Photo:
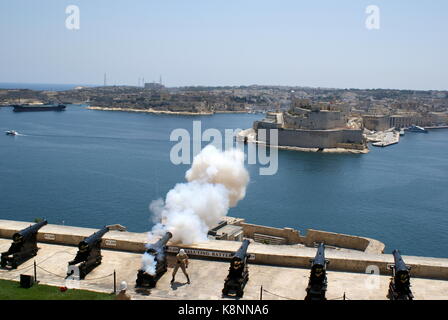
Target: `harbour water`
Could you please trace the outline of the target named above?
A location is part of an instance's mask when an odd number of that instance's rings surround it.
[[[178,182],[183,182],[188,165],[175,165],[170,162],[169,153],[175,142],[168,141],[171,131],[179,127],[192,131],[192,120],[201,120],[203,129],[248,128],[263,115],[245,114],[223,114],[196,117],[96,111],[69,105],[65,112],[15,113],[9,108],[0,108],[0,204],[0,219],[31,221],[37,217],[45,217],[52,223],[98,228],[106,224],[119,223],[136,232],[149,230],[152,225],[148,206],[151,201],[161,197]],[[274,176],[259,176],[259,165],[247,165],[252,178],[245,199],[229,211],[229,215],[244,218],[250,223],[280,227],[292,227],[304,232],[309,228],[371,237],[386,243],[386,253],[398,248],[406,255],[419,255],[448,258],[448,130],[432,130],[429,134],[407,133],[398,144],[387,148],[371,148],[371,152],[365,155],[304,153],[291,151],[279,151],[279,170]],[[22,135],[8,136],[2,133],[7,130],[16,130]]]

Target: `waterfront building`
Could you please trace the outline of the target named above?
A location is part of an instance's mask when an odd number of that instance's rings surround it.
[[[363,117],[363,125],[365,129],[376,131],[384,131],[390,128],[391,128],[391,121],[390,116],[386,115],[366,115],[364,116]]]
[[[405,128],[409,127],[413,125],[423,126],[426,125],[424,118],[416,114],[396,114],[398,115],[394,115],[390,116],[390,127],[401,128]]]

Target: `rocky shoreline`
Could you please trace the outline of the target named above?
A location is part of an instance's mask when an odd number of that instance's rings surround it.
[[[135,112],[148,113],[160,114],[181,115],[202,115],[225,114],[246,114],[250,112],[244,111],[231,111],[221,110],[205,112],[197,112],[179,111],[157,110],[151,108],[147,109],[126,108],[116,107],[108,107],[90,106],[85,108],[92,110],[109,111]]]
[[[85,108],[90,110],[105,111],[114,111],[129,112],[146,113],[159,114],[180,115],[190,115],[195,116],[200,115],[212,115],[215,113],[211,112],[179,112],[164,110],[144,109],[123,108],[115,107],[104,107],[90,106]]]

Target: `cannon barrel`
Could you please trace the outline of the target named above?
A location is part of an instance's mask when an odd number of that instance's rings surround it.
[[[164,236],[161,238],[155,243],[148,246],[148,250],[146,251],[149,253],[153,251],[159,252],[168,242],[172,237],[172,233],[170,232],[166,232]]]
[[[26,239],[34,234],[41,228],[45,225],[48,224],[47,220],[42,220],[44,221],[39,222],[24,229],[14,234],[13,237],[14,240],[21,238],[23,238],[23,240],[27,240]]]
[[[326,265],[325,254],[325,247],[323,243],[320,243],[318,247],[315,258],[313,260],[313,266],[315,265],[324,266]]]
[[[320,243],[317,249],[317,251],[314,259],[311,260],[311,270],[308,285],[306,289],[307,294],[304,300],[326,300],[325,293],[326,295],[327,286],[326,267],[329,261],[325,259],[325,247],[323,243]]]
[[[394,250],[393,252],[395,268],[396,272],[408,272],[409,270],[402,258],[400,253],[399,250]]]
[[[68,277],[74,274],[77,269],[77,273],[80,279],[84,279],[87,274],[96,267],[101,264],[102,259],[101,250],[101,239],[105,233],[109,232],[109,227],[104,227],[83,240],[79,242],[78,249],[79,249],[74,259],[68,262],[68,266],[67,277]],[[80,264],[77,266],[75,265]]]
[[[230,264],[229,272],[224,282],[224,287],[222,290],[222,294],[225,295],[234,294],[238,297],[242,297],[244,293],[244,288],[249,278],[249,273],[247,263],[247,253],[248,247],[250,243],[249,240],[245,239],[239,249],[235,253],[232,258]]]
[[[161,238],[155,243],[148,245],[148,248],[145,254],[153,255],[155,264],[155,273],[148,272],[143,265],[140,269],[137,274],[136,287],[147,287],[151,288],[155,287],[157,282],[160,278],[167,270],[168,266],[166,254],[166,245],[172,237],[172,232],[166,232],[162,238]]]
[[[94,233],[79,243],[79,247],[90,246],[91,246],[97,241],[101,239],[104,235],[106,233],[109,231],[109,228],[105,226],[105,227]]]
[[[7,252],[2,252],[0,262],[0,267],[4,268],[9,267],[16,269],[18,265],[19,265],[32,257],[36,256],[39,249],[37,246],[37,233],[40,228],[47,224],[46,220],[40,222],[30,226],[20,231],[13,234],[13,242]]]
[[[248,247],[250,243],[249,240],[245,239],[246,240],[243,240],[242,244],[238,250],[234,255],[232,259],[233,260],[237,259],[243,261],[245,258],[247,254]]]
[[[393,251],[394,261],[394,266],[390,266],[393,271],[392,277],[389,286],[388,298],[392,300],[413,300],[414,297],[410,288],[411,287],[410,280],[410,267],[407,266],[403,260],[398,249]]]

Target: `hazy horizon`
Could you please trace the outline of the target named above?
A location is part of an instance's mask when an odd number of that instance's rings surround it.
[[[334,88],[416,90],[448,90],[447,70],[448,44],[445,40],[448,27],[448,2],[440,0],[429,3],[409,3],[403,0],[390,1],[380,0],[375,1],[351,0],[340,2],[325,0],[303,3],[290,0],[276,1],[258,0],[215,2],[200,0],[190,3],[178,0],[168,2],[137,0],[130,3],[121,2],[74,0],[19,0],[0,3],[0,32],[3,48],[0,61],[0,83],[103,85],[103,74],[107,72],[107,84],[136,86],[144,78],[146,82],[159,81],[160,75],[167,87],[204,86],[248,86],[253,85]],[[80,12],[80,30],[66,29],[66,8],[70,5],[78,5]],[[380,8],[380,30],[369,30],[364,26],[368,15],[365,10],[371,4]]]
[[[266,87],[289,87],[311,89],[317,89],[340,90],[380,90],[421,91],[438,91],[443,92],[448,91],[448,89],[412,89],[404,88],[400,89],[394,88],[360,88],[352,87],[354,88],[332,87],[316,87],[304,85],[284,85],[268,84],[264,84],[224,85],[196,85],[192,85],[172,86],[165,86],[168,88],[196,87],[209,87],[213,88],[226,87],[249,87],[253,86]],[[86,84],[64,83],[35,83],[23,82],[19,83],[13,82],[0,82],[0,89],[24,89],[26,85],[43,86],[68,86],[99,87],[103,87],[103,84]],[[111,84],[106,85],[110,87],[116,86],[137,87],[136,85],[130,84],[119,84],[115,85]],[[18,87],[14,87],[11,85],[20,85],[24,87],[22,88]],[[9,87],[2,87],[2,85],[9,85]],[[31,90],[37,90],[36,88]]]

